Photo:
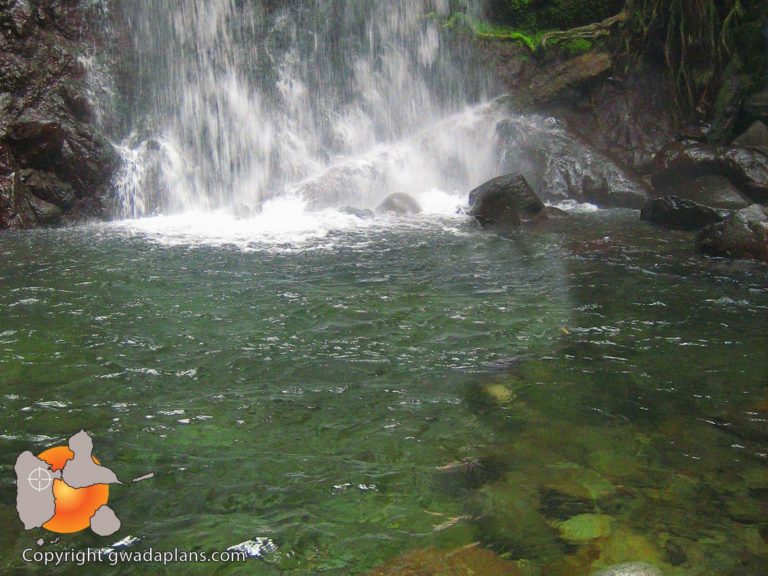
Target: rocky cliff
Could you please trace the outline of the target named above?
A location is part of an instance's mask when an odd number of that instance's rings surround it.
[[[89,95],[88,84],[89,56],[100,50],[102,41],[99,23],[102,5],[91,0],[0,0],[0,229],[29,227],[103,216],[110,180],[117,163],[114,149],[101,133],[95,104]]]

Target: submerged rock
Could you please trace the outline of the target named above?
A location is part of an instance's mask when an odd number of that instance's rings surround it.
[[[411,551],[370,572],[370,576],[453,576],[483,575],[504,576],[520,576],[521,572],[516,565],[501,558],[493,552],[475,545],[452,550],[444,550],[433,548]]]
[[[565,521],[560,523],[558,527],[564,540],[575,543],[579,543],[605,537],[610,533],[613,520],[611,516],[600,514],[585,513],[575,516]]]
[[[416,200],[409,195],[404,193],[393,193],[386,197],[376,209],[377,213],[385,213],[401,215],[417,214],[422,211],[421,207]]]
[[[546,208],[543,203],[533,191],[525,178],[518,174],[509,174],[495,178],[472,190],[469,196],[470,214],[476,218],[482,226],[500,226],[505,227],[518,226],[525,220],[531,220]]]
[[[654,565],[643,562],[628,562],[609,567],[595,573],[591,576],[663,576],[662,571]]]
[[[731,214],[723,221],[706,227],[700,232],[696,242],[698,250],[708,255],[742,259],[750,259],[768,262],[768,215],[765,208],[758,205],[754,205]]]
[[[723,220],[725,215],[712,208],[693,201],[679,198],[674,195],[660,198],[654,198],[648,201],[641,211],[641,219],[657,225],[675,229],[688,230],[697,230]]]

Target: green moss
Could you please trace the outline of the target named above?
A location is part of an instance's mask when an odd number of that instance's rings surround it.
[[[545,31],[532,32],[508,26],[497,25],[487,21],[472,18],[463,13],[455,13],[441,23],[444,29],[463,29],[468,31],[478,38],[482,39],[504,41],[513,41],[522,43],[532,51],[538,46]]]
[[[575,39],[570,41],[563,44],[563,48],[571,55],[579,55],[587,52],[592,49],[593,44],[590,40],[586,39]]]

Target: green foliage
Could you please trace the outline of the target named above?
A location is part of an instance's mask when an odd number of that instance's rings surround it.
[[[475,19],[468,16],[463,13],[454,13],[450,18],[442,23],[442,26],[447,29],[462,28],[469,31],[477,38],[504,41],[515,41],[523,44],[533,52],[539,44],[544,31],[532,32],[508,26],[498,25],[482,20]]]
[[[563,48],[570,54],[575,56],[590,51],[593,45],[590,40],[581,38],[572,40],[563,44]]]

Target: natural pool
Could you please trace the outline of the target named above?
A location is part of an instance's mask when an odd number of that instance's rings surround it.
[[[20,554],[46,532],[24,532],[16,514],[13,464],[19,452],[58,445],[83,427],[94,435],[95,452],[127,485],[113,487],[110,504],[124,522],[119,537],[136,536],[135,549],[220,550],[256,537],[270,538],[276,550],[245,565],[217,565],[216,573],[279,574],[363,574],[417,548],[457,549],[476,542],[502,556],[511,574],[577,576],[624,560],[648,560],[671,575],[768,575],[768,425],[768,268],[759,265],[711,260],[692,253],[690,235],[662,232],[639,223],[634,212],[575,213],[561,229],[528,231],[506,238],[485,232],[459,217],[435,217],[344,227],[295,242],[212,243],[184,237],[169,238],[120,224],[2,234],[0,251],[0,573],[28,573]],[[45,548],[104,547],[104,539],[86,533],[65,537]],[[152,573],[211,573],[210,565],[153,567]],[[146,573],[147,567],[125,565],[111,572]],[[52,573],[82,572],[70,564]],[[155,477],[136,484],[129,481],[152,472]]]

